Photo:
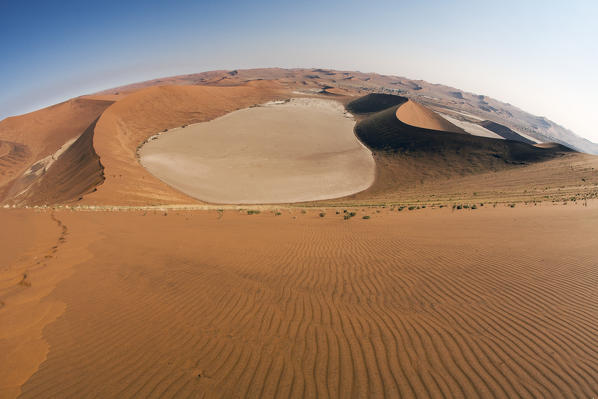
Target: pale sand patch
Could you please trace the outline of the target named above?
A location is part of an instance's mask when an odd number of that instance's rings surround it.
[[[363,191],[373,183],[375,175],[375,165],[371,152],[357,140],[353,132],[354,121],[339,102],[319,99],[293,99],[287,102],[274,102],[233,112],[211,121],[173,130],[149,141],[139,151],[141,163],[155,176],[186,194],[205,201],[217,203],[283,203],[336,198]]]
[[[503,137],[477,124],[471,122],[463,121],[457,119],[445,114],[438,114],[453,124],[461,128],[471,135],[499,139],[504,139]]]

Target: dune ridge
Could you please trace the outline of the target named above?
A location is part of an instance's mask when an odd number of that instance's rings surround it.
[[[51,156],[67,143],[75,140],[99,117],[101,113],[111,105],[113,101],[80,98],[75,98],[59,104],[19,116],[7,118],[0,122],[0,141],[11,143],[12,148],[11,153],[0,157],[0,203],[12,202],[10,196],[20,193],[11,186],[22,186],[26,171],[43,159]],[[30,175],[28,185],[35,177]],[[75,195],[71,200],[79,198]]]
[[[93,135],[97,120],[97,118],[77,139],[66,144],[62,153],[52,155],[46,164],[39,164],[37,168],[33,167],[13,183],[7,195],[11,203],[33,205],[64,203],[79,199],[84,195],[97,189],[95,188],[104,181],[103,168],[93,146]]]
[[[445,131],[455,133],[467,134],[462,128],[458,127],[434,112],[419,104],[412,100],[408,100],[396,108],[396,115],[399,120],[407,125],[430,130]]]
[[[104,168],[105,181],[97,191],[85,196],[82,203],[91,204],[139,205],[195,203],[199,201],[174,189],[152,175],[140,165],[137,155],[138,147],[151,136],[163,130],[210,120],[237,109],[246,108],[255,104],[280,99],[283,92],[275,82],[265,82],[257,81],[238,86],[222,87],[194,86],[158,86],[145,89],[129,94],[106,110],[99,119],[96,125],[93,144]]]
[[[350,198],[363,201],[369,197],[398,198],[409,189],[427,182],[458,178],[502,171],[518,167],[522,168],[538,162],[543,162],[564,157],[575,153],[565,147],[557,147],[543,148],[516,141],[497,139],[423,128],[407,124],[398,118],[399,110],[408,102],[404,101],[400,104],[374,113],[358,114],[359,119],[355,127],[355,133],[362,142],[374,151],[377,170],[377,178],[371,188]],[[483,189],[484,185],[480,185],[475,191]],[[419,115],[430,115],[423,112]],[[347,107],[351,109],[351,102]],[[520,173],[525,174],[524,169]]]

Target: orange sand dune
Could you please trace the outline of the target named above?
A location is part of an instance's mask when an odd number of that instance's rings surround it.
[[[411,100],[409,100],[398,107],[396,114],[397,118],[404,123],[409,125],[426,129],[452,132],[455,133],[466,133],[464,130],[456,126],[429,109]]]
[[[232,87],[180,86],[153,87],[130,94],[107,109],[97,122],[94,134],[94,147],[104,167],[105,182],[95,192],[85,197],[84,203],[93,204],[141,204],[145,205],[169,203],[192,203],[197,201],[170,187],[153,176],[140,165],[137,158],[137,148],[149,137],[163,130],[213,119],[232,111],[278,98],[283,92],[275,82],[251,82],[245,85]]]
[[[104,179],[102,166],[92,144],[94,130],[97,123],[93,122],[79,137],[66,147],[63,151],[44,166],[44,171],[38,175],[35,170],[27,173],[21,178],[16,179],[11,186],[7,194],[11,202],[19,204],[38,205],[64,203],[77,199],[94,190]]]
[[[66,143],[82,134],[113,101],[77,98],[37,111],[19,116],[7,118],[0,122],[0,142],[7,142],[12,146],[11,153],[0,157],[0,204],[8,193],[14,180],[20,178],[26,170],[38,161],[53,154]]]
[[[20,333],[0,343],[41,342],[18,355],[40,365],[14,363],[13,352],[0,351],[0,366],[8,361],[24,398],[55,397],[149,398],[192,397],[296,398],[305,397],[359,398],[432,397],[592,397],[598,390],[598,307],[596,258],[598,213],[595,202],[592,206],[528,206],[489,208],[454,212],[447,208],[397,212],[389,209],[354,210],[358,215],[348,221],[329,208],[323,218],[316,211],[282,210],[280,217],[268,212],[252,216],[234,211],[192,212],[120,213],[55,211],[54,215],[68,231],[43,270],[30,272],[30,288],[13,283],[23,301],[42,297],[33,290],[49,285],[56,287],[40,304],[64,304],[47,318],[29,312],[21,314],[46,326],[35,329],[43,341],[24,341],[32,332],[18,329],[19,317],[10,326]],[[0,312],[0,335],[7,332],[3,315],[21,308],[15,297],[2,295],[5,305]],[[18,214],[0,211],[2,220],[12,224],[15,217],[51,222],[49,213]],[[11,383],[0,373],[3,388]]]

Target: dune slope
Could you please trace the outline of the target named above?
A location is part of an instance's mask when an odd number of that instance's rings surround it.
[[[152,175],[142,167],[138,160],[137,150],[149,137],[163,130],[199,122],[207,121],[232,111],[279,98],[281,91],[280,87],[274,82],[251,82],[243,85],[230,87],[178,86],[152,87],[135,92],[115,103],[103,113],[96,125],[93,142],[104,168],[105,181],[97,191],[86,196],[82,202],[90,204],[148,205],[170,203],[198,203],[196,200],[174,189]]]
[[[372,115],[357,123],[355,130],[360,139],[371,148],[381,150],[385,149],[394,151],[417,152],[436,154],[444,154],[449,153],[460,154],[464,161],[469,157],[482,157],[489,160],[495,158],[505,162],[514,162],[537,161],[554,156],[556,152],[523,143],[441,131],[421,128],[404,123],[397,116],[402,114],[397,110],[400,106],[390,108]]]
[[[423,183],[484,173],[490,173],[562,157],[573,152],[565,147],[541,148],[517,141],[496,139],[423,128],[408,124],[398,118],[410,113],[412,106],[405,113],[399,110],[409,102],[403,102],[402,105],[390,107],[382,111],[362,115],[355,128],[355,133],[362,142],[374,151],[376,160],[377,178],[371,188],[351,198],[365,200],[374,197],[378,198],[397,199],[405,191]],[[487,183],[481,183],[475,191],[482,190]],[[419,112],[420,116],[428,113]]]
[[[39,165],[40,170],[38,175],[33,171],[17,179],[12,185],[7,194],[7,202],[19,204],[36,205],[64,203],[80,199],[84,195],[96,189],[97,186],[103,182],[103,169],[99,159],[93,147],[93,135],[97,119],[72,143],[61,153],[53,156],[47,166]]]
[[[382,111],[390,107],[400,105],[409,100],[404,97],[394,95],[379,93],[370,93],[370,94],[360,97],[348,103],[346,107],[348,111],[357,114],[364,114]]]
[[[598,318],[596,252],[597,208],[544,206],[540,207],[495,208],[453,213],[449,209],[374,213],[369,221],[357,218],[347,221],[332,212],[320,219],[316,211],[252,215],[224,212],[137,213],[56,212],[54,216],[68,227],[67,243],[56,252],[57,262],[65,263],[76,242],[92,253],[61,282],[47,300],[66,303],[65,313],[43,330],[51,350],[35,374],[22,386],[21,398],[58,397],[146,398],[195,397],[218,398],[281,398],[324,397],[341,398],[544,397],[592,397],[598,389]],[[39,282],[33,274],[33,289]]]
[[[0,203],[7,201],[9,196],[19,192],[11,188],[14,184],[21,185],[15,181],[18,179],[22,180],[26,171],[40,161],[53,155],[68,143],[80,136],[99,116],[113,101],[80,98],[76,98],[65,102],[33,112],[19,116],[7,118],[0,122],[0,143],[6,143],[0,146]],[[2,146],[6,148],[10,146],[9,152],[3,151]]]
[[[517,133],[511,129],[498,123],[486,120],[481,122],[480,121],[480,125],[489,130],[497,134],[506,139],[517,141],[520,141],[525,143],[534,145],[535,142],[524,137]]]
[[[408,125],[425,129],[451,132],[456,133],[466,133],[464,130],[458,127],[439,115],[423,106],[411,100],[409,100],[397,107],[396,114],[397,118],[402,122]]]

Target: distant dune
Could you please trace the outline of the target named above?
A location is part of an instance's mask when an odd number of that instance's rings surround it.
[[[466,133],[464,130],[451,123],[434,112],[411,100],[408,100],[397,108],[396,115],[400,121],[408,125],[425,129],[450,132],[455,133]]]
[[[223,71],[155,80],[79,98],[29,114],[4,120],[0,124],[0,166],[0,203],[34,205],[75,202],[87,205],[121,204],[125,205],[178,204],[201,202],[169,186],[153,176],[139,164],[137,150],[149,137],[161,131],[213,119],[232,111],[273,100],[285,99],[297,95],[322,97],[330,95],[321,92],[323,86],[360,119],[356,132],[365,145],[380,152],[376,163],[378,176],[372,188],[383,186],[392,187],[393,197],[404,190],[406,181],[431,181],[436,178],[498,170],[548,159],[565,151],[562,147],[541,148],[464,135],[464,131],[413,99],[384,93],[363,94],[353,86],[334,87],[323,83],[349,76],[352,83],[377,84],[383,77],[360,74],[295,70],[264,69],[247,71],[239,70],[233,74]],[[399,166],[396,159],[390,160],[388,150],[410,155],[426,154],[427,160],[419,158],[408,166],[420,164],[422,168],[398,176]],[[396,80],[394,87],[412,87],[408,82]],[[195,82],[193,86],[183,85],[190,81]],[[387,113],[375,116],[376,111]],[[362,119],[372,113],[368,121]],[[388,108],[395,106],[394,114]],[[425,168],[425,176],[420,176]]]
[[[542,149],[520,142],[501,140],[464,134],[454,132],[446,130],[426,128],[422,126],[445,127],[450,128],[455,126],[439,116],[412,101],[404,101],[402,105],[392,107],[374,114],[370,114],[356,125],[356,134],[369,148],[399,150],[413,152],[419,151],[433,154],[452,153],[459,156],[465,163],[473,156],[487,159],[491,166],[493,158],[506,163],[513,162],[538,161],[543,160],[555,155],[553,151]]]
[[[493,179],[500,181],[499,176],[491,173],[511,170],[522,177],[526,175],[524,167],[559,159],[569,154],[573,154],[570,149],[563,147],[542,148],[516,141],[497,139],[423,128],[404,123],[397,117],[408,113],[401,113],[401,108],[409,102],[404,101],[401,105],[393,106],[379,112],[362,114],[356,126],[355,131],[360,140],[374,151],[377,168],[377,177],[373,186],[365,192],[353,197],[357,199],[365,200],[369,197],[375,198],[396,199],[412,194],[417,198],[415,187],[429,183],[429,195],[433,197],[435,186],[438,194],[442,191],[440,187],[457,192],[463,190],[463,183],[456,183],[466,176],[480,176],[480,180],[473,184],[472,191],[480,191],[490,187],[486,179]],[[533,172],[537,179],[550,179],[551,172],[542,177]],[[455,181],[454,185],[447,186],[446,179]],[[420,115],[431,115],[420,111]],[[571,175],[571,183],[576,178]],[[532,179],[526,184],[534,184]],[[513,176],[508,179],[513,183]],[[351,109],[352,103],[347,105]]]

